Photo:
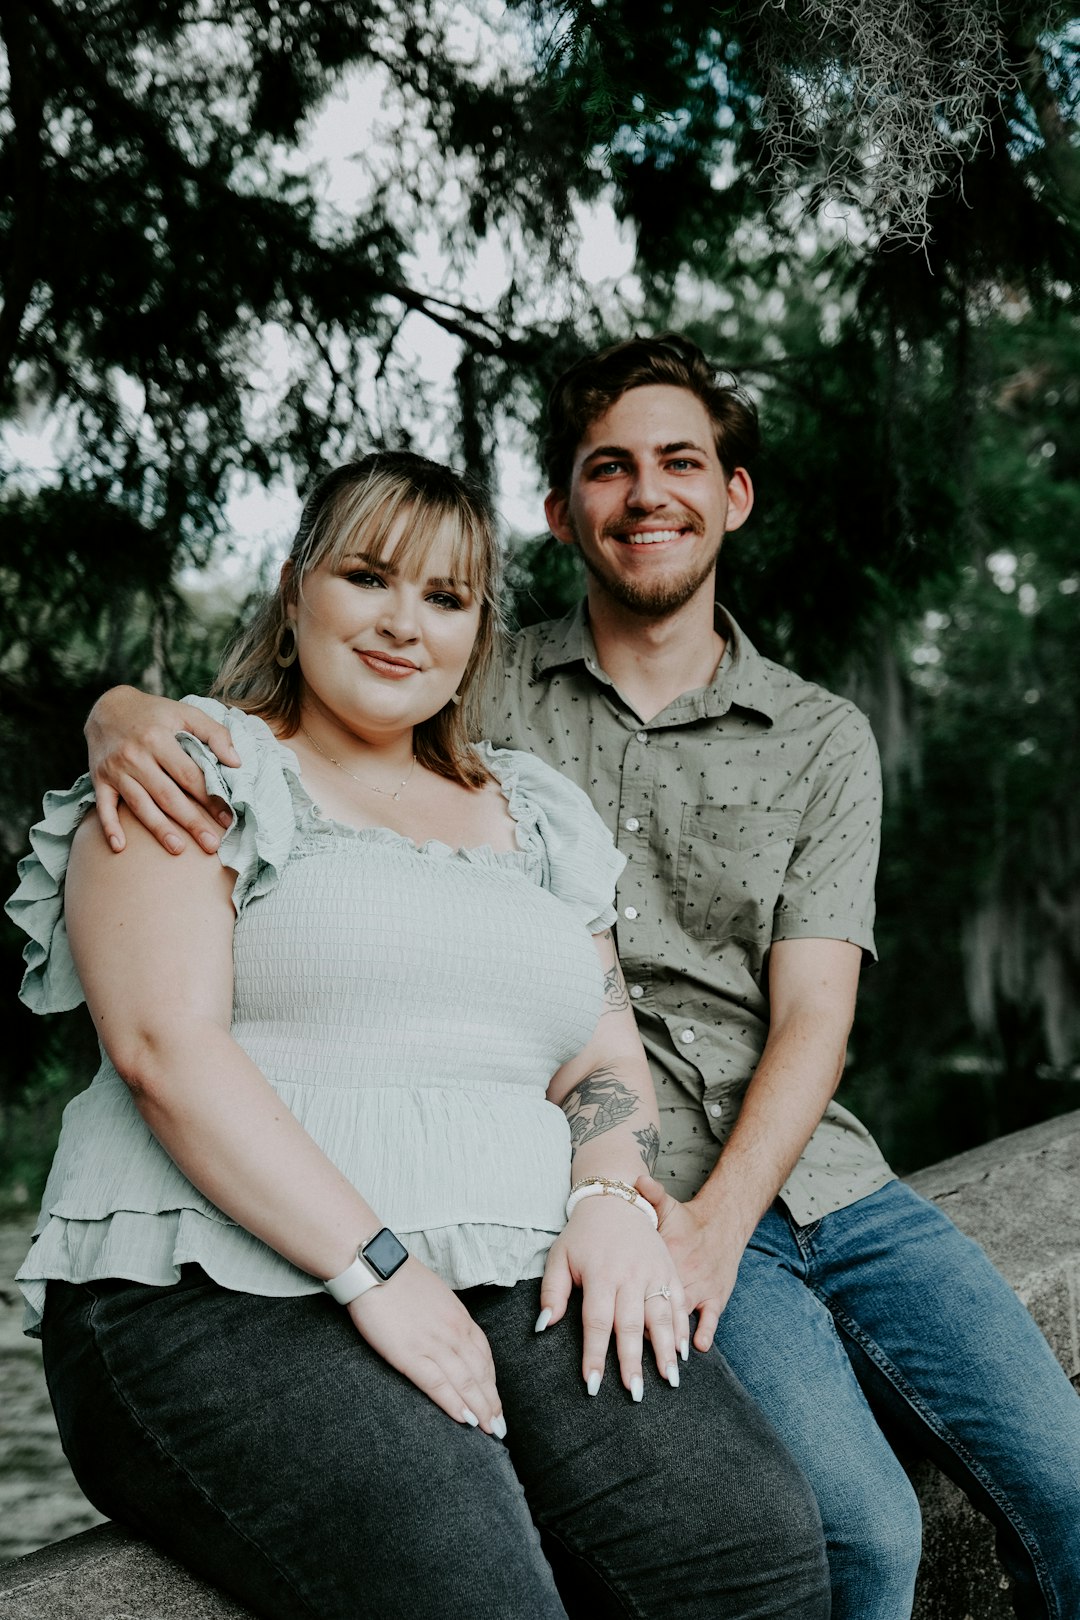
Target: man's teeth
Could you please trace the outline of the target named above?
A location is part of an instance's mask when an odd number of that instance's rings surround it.
[[[668,530],[632,533],[623,536],[625,540],[631,544],[640,545],[654,544],[679,539],[683,531],[679,529],[672,529]]]

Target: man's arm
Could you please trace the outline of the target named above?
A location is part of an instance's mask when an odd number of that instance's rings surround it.
[[[236,766],[241,763],[226,729],[197,708],[122,686],[108,690],[92,707],[86,723],[90,773],[95,790],[98,818],[110,848],[117,853],[125,848],[125,837],[117,810],[120,799],[168,852],[179,855],[187,845],[181,830],[210,854],[218,849],[221,826],[230,826],[229,809],[208,794],[203,773],[176,741],[176,732],[188,731],[206,743],[222,764]]]
[[[797,939],[776,941],[769,956],[770,1030],[760,1061],[745,1094],[739,1117],[710,1177],[695,1197],[683,1205],[669,1196],[656,1181],[644,1177],[637,1183],[660,1215],[660,1229],[677,1262],[690,1309],[700,1312],[694,1347],[707,1350],[734,1284],[741,1255],[759,1220],[785,1182],[816,1127],[840,1079],[854,1011],[862,950],[845,940]]]

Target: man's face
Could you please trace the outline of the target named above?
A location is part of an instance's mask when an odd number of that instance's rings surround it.
[[[704,404],[686,388],[653,384],[628,391],[590,425],[576,449],[568,492],[553,490],[544,503],[549,526],[558,539],[577,545],[597,587],[618,604],[645,617],[665,617],[675,612],[701,591],[712,601],[714,565],[725,533],[742,525],[754,499],[748,475],[740,468],[729,478],[717,458],[712,427]]]

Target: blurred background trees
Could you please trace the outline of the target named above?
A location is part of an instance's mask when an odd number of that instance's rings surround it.
[[[636,330],[685,329],[756,392],[766,433],[754,519],[723,556],[720,593],[768,652],[862,702],[881,741],[888,787],[886,850],[879,895],[881,966],[867,976],[845,1092],[905,1169],[1080,1101],[1080,834],[1076,643],[1080,600],[1080,162],[1076,126],[1080,27],[1063,6],[999,0],[770,0],[769,5],[521,0],[468,8],[440,0],[239,0],[226,11],[205,0],[4,0],[0,120],[0,471],[0,842],[13,862],[44,790],[79,773],[84,710],[105,685],[124,679],[173,691],[203,685],[237,609],[236,597],[204,588],[232,544],[230,502],[249,487],[277,492],[284,539],[301,489],[327,465],[377,444],[404,444],[471,465],[499,489],[528,475],[545,388],[580,350]],[[86,1024],[35,1020],[12,1005],[20,942],[6,923],[0,941],[12,1034],[0,1056],[0,1185],[35,1193],[62,1099],[92,1072]],[[519,615],[560,611],[578,587],[566,553],[540,538],[511,535]],[[320,121],[335,105],[349,130],[348,196],[319,160]],[[48,467],[20,463],[28,427],[48,437]]]

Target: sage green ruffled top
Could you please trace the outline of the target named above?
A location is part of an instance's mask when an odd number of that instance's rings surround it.
[[[624,860],[580,789],[531,755],[479,745],[516,822],[516,850],[456,849],[434,840],[418,845],[388,828],[355,829],[327,819],[303,788],[296,758],[259,719],[208,700],[187,698],[228,726],[243,764],[223,768],[196,738],[180,739],[235,817],[218,853],[235,878],[233,1035],[315,1140],[416,1255],[456,1288],[539,1276],[552,1238],[563,1227],[571,1142],[566,1117],[544,1094],[551,1077],[592,1035],[601,1009],[602,977],[591,935],[614,924],[613,889]],[[126,1086],[105,1054],[93,1083],[67,1107],[31,1250],[19,1272],[31,1333],[40,1322],[48,1280],[114,1277],[164,1285],[177,1281],[181,1264],[195,1261],[226,1288],[277,1296],[315,1293],[321,1285],[226,1217],[187,1180],[143,1123]],[[85,776],[67,792],[48,794],[7,913],[29,934],[21,999],[42,1014],[76,1007],[84,998],[65,935],[63,888],[72,835],[94,799]]]

